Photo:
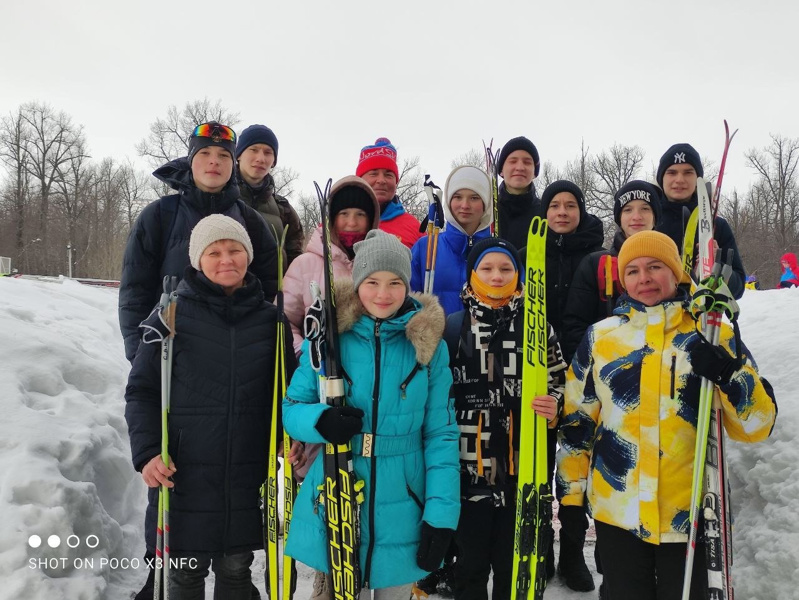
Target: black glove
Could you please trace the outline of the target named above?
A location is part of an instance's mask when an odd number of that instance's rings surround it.
[[[322,413],[315,426],[318,432],[329,442],[335,444],[344,444],[350,441],[353,436],[361,432],[362,428],[362,418],[364,415],[364,411],[357,408],[346,406],[329,408]]]
[[[416,559],[419,567],[424,571],[432,572],[440,568],[450,544],[452,538],[455,532],[451,529],[439,528],[434,527],[423,521],[421,532],[421,537]]]
[[[724,385],[728,383],[733,375],[741,366],[737,359],[731,356],[721,347],[710,344],[701,336],[699,341],[694,345],[689,354],[692,367],[695,373],[719,385]]]

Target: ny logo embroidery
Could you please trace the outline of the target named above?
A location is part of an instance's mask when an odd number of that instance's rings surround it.
[[[687,162],[686,161],[685,152],[680,152],[682,153],[676,153],[674,156],[674,164],[683,163]]]

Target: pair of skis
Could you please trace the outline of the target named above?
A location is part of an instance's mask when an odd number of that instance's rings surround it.
[[[486,165],[486,172],[490,179],[493,208],[493,216],[492,233],[494,237],[500,237],[499,224],[498,189],[498,165],[501,148],[493,150],[493,137],[487,146],[484,140],[483,143]]]
[[[336,600],[357,600],[362,586],[361,571],[359,561],[360,531],[359,514],[359,505],[363,500],[363,482],[357,480],[353,465],[352,448],[349,442],[345,444],[326,443],[323,459],[324,483],[324,499],[329,561],[332,581],[332,597]],[[339,347],[330,240],[329,197],[333,180],[328,181],[323,191],[315,181],[316,192],[319,197],[324,255],[324,275],[325,297],[323,302],[320,295],[314,303],[318,313],[315,320],[317,329],[312,340],[316,347],[310,351],[316,358],[311,360],[320,375],[320,393],[326,403],[332,406],[345,406],[345,394]]]
[[[266,480],[261,490],[263,502],[263,529],[267,560],[265,578],[266,593],[271,600],[291,600],[296,586],[296,566],[293,559],[282,552],[278,545],[279,527],[278,502],[278,454],[281,412],[279,407],[286,394],[287,383],[286,368],[286,351],[284,317],[283,272],[283,252],[288,226],[284,226],[281,236],[274,232],[278,243],[277,252],[278,259],[277,292],[275,303],[278,310],[274,372],[273,403],[271,415],[268,471]],[[284,503],[284,523],[283,550],[288,538],[297,484],[289,458],[291,447],[291,440],[284,430],[282,439],[283,455]],[[281,588],[280,581],[281,571],[283,575]]]
[[[550,476],[547,465],[547,423],[545,418],[536,415],[531,406],[534,397],[546,394],[548,386],[547,349],[549,333],[546,315],[545,261],[547,221],[535,216],[531,223],[527,240],[526,257],[522,383],[522,400],[520,414],[520,442],[517,463],[516,518],[514,538],[511,599],[515,600],[542,599],[546,585],[545,565],[547,550],[552,541],[552,496]]]
[[[693,470],[690,513],[690,524],[682,599],[689,600],[699,516],[703,515],[708,585],[708,597],[712,600],[732,600],[734,596],[731,579],[732,553],[731,523],[722,412],[718,391],[712,381],[702,379],[697,422],[697,432]],[[692,313],[702,320],[702,333],[709,343],[718,345],[722,317],[726,315],[734,323],[739,310],[726,283],[732,271],[732,251],[723,265],[718,251],[714,252],[713,225],[714,216],[705,182],[700,178],[697,182],[699,202],[698,232],[699,238],[699,264],[697,269],[700,281],[692,300]]]
[[[445,223],[441,197],[442,197],[441,189],[431,180],[430,175],[425,175],[424,189],[428,199],[429,205],[427,219],[421,224],[420,231],[427,233],[427,241],[423,292],[432,294],[434,283],[439,234]]]
[[[699,218],[699,205],[691,213],[684,231],[682,254],[683,267],[686,272],[690,274],[693,269],[694,255],[694,250],[696,242],[696,238],[697,226]],[[713,196],[712,209],[712,220],[708,221],[712,224],[717,215],[721,197],[721,190],[726,164],[728,154],[731,143],[738,130],[737,129],[730,134],[729,124],[724,119],[725,135],[725,142],[721,160],[720,169]],[[711,196],[710,183],[703,184],[707,187],[707,195]],[[697,194],[699,194],[700,185],[698,180],[697,185]]]

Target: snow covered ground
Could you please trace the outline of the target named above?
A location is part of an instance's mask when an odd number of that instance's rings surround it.
[[[117,290],[86,287],[72,281],[50,282],[0,278],[0,582],[0,599],[53,600],[128,599],[143,582],[147,571],[140,561],[144,549],[142,527],[146,488],[130,463],[123,397],[128,369],[116,318]],[[742,335],[776,392],[781,412],[770,440],[758,445],[730,444],[729,457],[735,519],[735,597],[750,600],[796,599],[799,595],[799,449],[796,439],[799,415],[799,289],[747,292],[740,303]],[[554,600],[596,597],[569,591],[555,577],[545,596]],[[311,593],[311,573],[301,565],[297,600],[305,600]],[[253,569],[256,585],[262,589],[263,553],[259,554]],[[593,567],[593,545],[586,548],[587,563]],[[210,584],[206,597],[213,598]]]

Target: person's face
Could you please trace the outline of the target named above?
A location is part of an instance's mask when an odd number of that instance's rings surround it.
[[[242,153],[239,158],[239,171],[246,182],[251,185],[259,185],[269,173],[275,161],[275,156],[273,148],[266,144],[258,143],[248,146]]]
[[[405,300],[406,288],[402,280],[394,273],[387,271],[378,271],[365,278],[358,288],[358,295],[366,311],[375,318],[384,319],[389,318],[397,312]]]
[[[621,210],[620,215],[620,225],[624,234],[628,237],[640,231],[650,230],[654,229],[654,213],[649,203],[643,200],[632,200],[625,205]]]
[[[501,174],[505,182],[506,189],[511,193],[520,194],[525,192],[534,179],[535,167],[533,157],[527,152],[523,150],[514,150],[507,158],[503,166]]]
[[[560,234],[568,234],[574,232],[578,227],[580,220],[580,210],[578,202],[575,196],[569,192],[559,192],[552,199],[548,207],[546,216],[549,228],[554,232]]]
[[[629,262],[626,266],[623,274],[625,287],[630,297],[648,306],[653,306],[666,299],[672,298],[676,295],[677,281],[673,272],[660,260],[650,257],[639,257]]]
[[[365,233],[369,227],[369,221],[368,214],[363,210],[356,208],[348,208],[342,210],[337,213],[334,222],[334,229],[338,232],[345,231],[343,232]]]
[[[200,268],[204,275],[212,282],[221,286],[228,295],[232,294],[235,290],[243,286],[248,264],[248,258],[246,250],[240,242],[232,240],[220,240],[209,245],[204,251],[200,259]]]
[[[210,193],[216,193],[222,190],[231,178],[233,167],[233,158],[228,151],[219,146],[206,146],[198,151],[194,156],[191,163],[192,174],[196,187],[202,191]]]
[[[457,222],[468,234],[472,234],[476,230],[485,211],[485,207],[481,198],[477,193],[469,189],[464,188],[457,191],[452,195],[450,202],[450,211]]]
[[[382,205],[392,200],[396,194],[397,186],[397,179],[393,171],[386,169],[373,169],[363,174],[362,177],[370,186],[374,191],[378,201]]]
[[[663,176],[663,190],[669,200],[677,202],[685,202],[689,200],[696,189],[697,181],[697,174],[693,166],[686,163],[673,165],[667,168]]]
[[[516,272],[514,263],[507,255],[501,252],[490,252],[484,256],[475,269],[478,278],[484,283],[493,287],[500,288],[511,282]]]

